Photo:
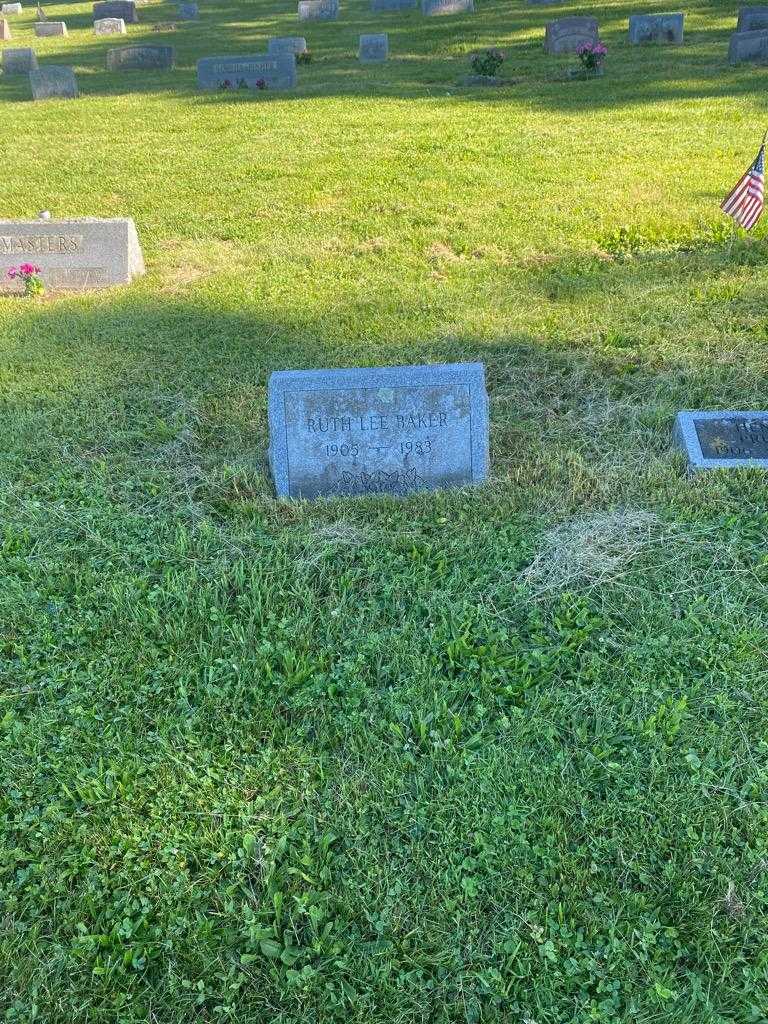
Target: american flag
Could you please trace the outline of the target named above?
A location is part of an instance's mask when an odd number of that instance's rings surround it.
[[[765,144],[760,147],[756,159],[731,192],[722,202],[721,209],[728,215],[732,217],[736,224],[747,230],[753,228],[761,216],[764,206],[765,156]]]

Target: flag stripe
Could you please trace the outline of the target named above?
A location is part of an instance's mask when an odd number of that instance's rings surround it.
[[[764,208],[765,158],[764,146],[761,146],[756,159],[720,205],[723,212],[732,217],[735,223],[747,230],[751,229],[757,222],[762,214]]]

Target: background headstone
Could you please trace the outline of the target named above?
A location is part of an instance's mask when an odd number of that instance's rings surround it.
[[[0,14],[5,15],[18,15],[22,13],[22,3],[5,3],[0,8]]]
[[[131,24],[138,23],[138,17],[135,0],[101,0],[93,4],[93,14],[94,20],[111,19],[121,19],[127,24]]]
[[[372,494],[403,495],[414,491],[461,486],[485,480],[488,468],[488,404],[482,363],[338,370],[280,371],[270,375],[268,390],[271,467],[277,495],[311,499],[323,496]]]
[[[142,45],[108,49],[106,59],[106,66],[109,71],[130,70],[160,70],[173,69],[175,62],[175,52],[172,46],[146,46]]]
[[[338,0],[301,0],[298,4],[298,17],[300,21],[313,20],[337,20],[339,12],[339,4]]]
[[[388,56],[388,33],[378,33],[376,34],[366,34],[360,35],[358,56],[361,63],[366,63],[382,62],[387,60]]]
[[[73,68],[65,66],[49,65],[42,65],[36,70],[31,71],[29,76],[33,100],[42,100],[52,98],[60,98],[73,99],[79,96],[77,82]]]
[[[654,43],[669,43],[679,45],[683,43],[684,23],[684,13],[673,13],[671,14],[654,14],[632,15],[629,20],[629,42],[633,44]]]
[[[747,411],[682,411],[677,416],[674,433],[674,441],[686,451],[690,469],[707,469],[749,467],[768,468],[768,411],[751,412]]]
[[[272,37],[268,39],[268,54],[273,55],[287,53],[293,54],[304,53],[307,51],[307,45],[305,37]]]
[[[422,0],[421,5],[422,14],[426,16],[433,16],[453,14],[470,13],[474,13],[474,0]]]
[[[396,11],[415,9],[418,5],[418,0],[371,0],[371,8],[373,12]]]
[[[745,62],[752,62],[759,63],[768,61],[768,30],[750,31],[731,33],[729,49],[729,63],[734,64]]]
[[[12,36],[10,25],[6,19],[0,17],[0,41],[7,41],[11,40]]]
[[[0,278],[5,279],[9,268],[25,261],[33,261],[41,267],[41,276],[48,287],[57,289],[84,290],[129,283],[135,275],[144,274],[144,263],[134,222],[128,218],[110,219],[84,218],[60,220],[0,221]]]
[[[2,70],[5,75],[25,75],[34,70],[38,67],[36,54],[31,48],[7,48],[2,51]]]
[[[210,57],[199,60],[197,65],[198,87],[202,89],[213,89],[246,87],[255,90],[259,81],[263,81],[268,89],[282,90],[294,88],[297,80],[296,59],[294,53],[285,52],[281,53],[234,56]]]
[[[180,20],[197,20],[199,16],[199,9],[197,3],[189,2],[185,2],[178,5],[178,16]]]
[[[105,18],[94,21],[93,27],[96,35],[126,34],[127,32],[124,20],[121,18]]]
[[[768,7],[762,6],[740,8],[739,12],[736,31],[739,32],[763,30],[768,30]]]
[[[597,18],[584,16],[576,16],[557,19],[546,24],[544,48],[549,54],[566,54],[575,53],[582,44],[589,43],[594,44],[599,41]]]
[[[47,21],[45,22],[36,22],[34,28],[36,37],[59,36],[68,36],[66,25],[63,21]]]

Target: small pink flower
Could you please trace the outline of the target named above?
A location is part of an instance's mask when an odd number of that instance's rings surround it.
[[[26,276],[40,273],[40,268],[32,263],[25,263],[20,266],[19,270],[21,274]]]
[[[12,280],[16,278],[18,274],[17,268],[10,268],[7,273],[8,278]]]

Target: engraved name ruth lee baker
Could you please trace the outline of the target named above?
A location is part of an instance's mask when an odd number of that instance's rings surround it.
[[[343,432],[356,430],[367,431],[394,429],[398,430],[409,429],[439,429],[447,425],[447,412],[420,412],[416,413],[388,415],[376,414],[364,416],[321,416],[307,417],[306,430],[311,433]]]

